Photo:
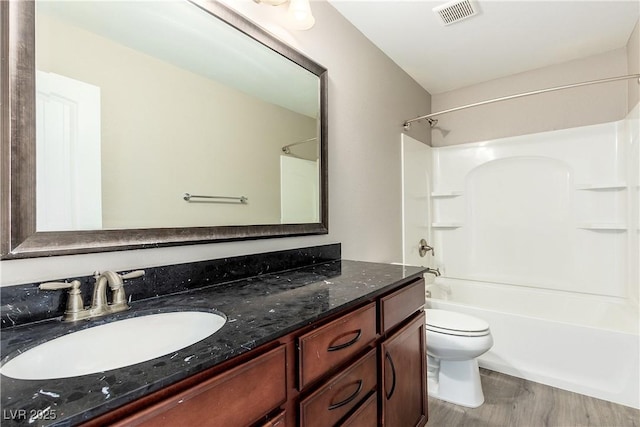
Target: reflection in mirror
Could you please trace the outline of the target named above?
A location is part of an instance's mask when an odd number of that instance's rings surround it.
[[[2,44],[2,201],[3,209],[1,259],[81,253],[195,243],[327,233],[327,70],[216,1],[172,0],[167,1],[72,1],[0,2]]]
[[[297,223],[313,223],[319,220],[319,171],[318,167],[319,77],[253,40],[194,5],[183,1],[140,2],[40,1],[36,7],[37,231],[45,231]],[[230,197],[221,199],[199,198],[184,199],[184,194]],[[248,203],[236,202],[243,196]]]

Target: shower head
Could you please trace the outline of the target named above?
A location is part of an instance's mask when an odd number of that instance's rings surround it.
[[[431,128],[434,128],[438,122],[438,120],[430,117],[424,119],[429,123],[429,124]],[[404,130],[406,131],[410,130],[411,124],[412,121],[416,120],[415,118],[414,120],[408,121],[405,122],[403,126]]]

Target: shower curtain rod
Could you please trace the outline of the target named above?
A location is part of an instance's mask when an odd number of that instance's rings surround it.
[[[290,147],[305,143],[317,140],[317,137],[313,137],[308,139],[300,141],[285,145],[282,147],[282,151],[286,153],[287,154],[289,154],[289,149]]]
[[[583,82],[548,88],[512,95],[482,101],[429,114],[404,121],[404,130],[409,130],[412,122],[423,120],[427,120],[432,128],[437,124],[437,119],[431,118],[436,116],[469,108],[497,102],[509,100],[523,97],[572,88],[583,86],[610,82],[622,80],[639,79],[640,84],[640,74],[630,74],[630,75],[607,78]]]

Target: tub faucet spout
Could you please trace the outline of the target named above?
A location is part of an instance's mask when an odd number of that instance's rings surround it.
[[[426,273],[432,274],[436,276],[437,277],[441,276],[441,274],[439,270],[439,268],[431,269],[433,268],[427,268],[425,272]]]

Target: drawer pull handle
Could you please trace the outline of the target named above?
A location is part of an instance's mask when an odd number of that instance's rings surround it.
[[[391,399],[391,398],[394,393],[396,385],[396,374],[395,367],[393,361],[389,352],[387,351],[385,355],[385,357],[389,362],[391,368],[392,376],[392,383],[390,392],[388,393],[387,394],[385,390],[386,398],[387,400]]]
[[[330,405],[328,408],[330,410],[334,410],[346,405],[353,401],[358,395],[362,389],[363,384],[363,380],[358,380],[357,383],[358,385],[356,390],[354,393],[344,400],[335,404]]]
[[[362,330],[358,328],[358,330],[355,337],[351,340],[345,343],[337,345],[333,345],[328,347],[327,351],[331,352],[340,350],[348,347],[354,344],[361,338],[362,334]],[[353,332],[348,332],[351,333]]]

